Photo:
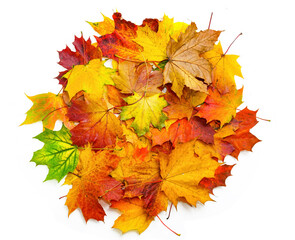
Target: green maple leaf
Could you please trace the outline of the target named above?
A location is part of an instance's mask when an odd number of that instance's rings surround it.
[[[43,148],[34,152],[33,159],[32,157],[31,162],[35,162],[37,166],[40,165],[47,165],[49,172],[45,180],[45,181],[55,179],[59,182],[62,179],[70,172],[74,171],[78,163],[79,157],[78,147],[72,144],[71,137],[69,130],[63,125],[60,131],[53,131],[49,129],[45,129],[45,131],[35,137],[33,137],[43,142],[44,144]]]

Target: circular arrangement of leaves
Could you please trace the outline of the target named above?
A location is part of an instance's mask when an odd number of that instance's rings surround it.
[[[59,64],[66,69],[57,76],[62,88],[59,94],[47,93],[29,97],[33,104],[23,124],[29,124],[39,121],[43,122],[43,132],[34,138],[44,142],[43,148],[35,152],[32,159],[37,165],[47,165],[49,170],[46,180],[55,179],[60,182],[65,176],[65,184],[73,185],[66,196],[66,203],[70,214],[79,207],[86,221],[90,219],[103,220],[106,214],[100,203],[102,199],[121,212],[113,227],[123,231],[136,230],[140,233],[144,231],[154,219],[161,212],[167,210],[169,202],[176,207],[179,201],[195,206],[197,202],[204,203],[211,200],[210,195],[215,187],[224,186],[233,166],[223,163],[227,154],[237,158],[241,150],[250,150],[259,141],[249,130],[257,124],[256,112],[248,109],[236,110],[242,102],[242,89],[236,89],[234,75],[242,77],[241,68],[237,61],[238,56],[225,54],[218,39],[221,32],[209,28],[200,32],[194,23],[175,22],[164,14],[163,19],[145,19],[140,26],[123,19],[117,11],[113,16],[113,20],[104,16],[103,22],[89,23],[100,36],[95,36],[96,42],[76,37],[73,43],[74,51],[67,47],[59,53],[60,60]],[[54,131],[56,120],[60,120],[64,123],[60,131]]]

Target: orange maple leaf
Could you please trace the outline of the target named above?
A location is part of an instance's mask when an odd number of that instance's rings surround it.
[[[206,99],[204,104],[198,109],[198,113],[196,115],[202,118],[204,118],[209,122],[213,120],[217,120],[221,123],[220,127],[222,127],[225,123],[229,123],[236,114],[236,110],[239,105],[242,104],[242,98],[243,88],[237,90],[234,88],[228,93],[221,95],[218,90],[213,88],[209,88],[209,93]]]
[[[120,182],[110,177],[109,174],[117,165],[120,159],[120,158],[113,154],[109,151],[93,152],[89,146],[85,150],[81,151],[79,163],[73,173],[69,173],[66,178],[65,183],[72,186],[67,196],[66,204],[69,210],[69,215],[78,208],[81,209],[86,222],[90,219],[95,219],[99,221],[103,220],[105,215],[106,215],[102,207],[98,201],[99,197],[107,201],[122,199],[123,193]]]
[[[115,143],[117,137],[122,137],[122,128],[119,119],[108,109],[106,101],[103,99],[97,99],[93,96],[84,92],[84,95],[79,97],[72,99],[72,104],[68,112],[68,116],[71,121],[79,122],[79,124],[71,130],[72,136],[72,140],[74,144],[80,146],[84,146],[91,142],[94,148],[104,148],[105,146],[112,145]]]
[[[246,106],[246,108],[237,113],[237,114],[234,120],[237,121],[238,127],[234,134],[223,139],[227,142],[229,143],[234,147],[234,151],[230,154],[237,159],[240,153],[242,150],[252,151],[253,146],[260,141],[256,136],[251,133],[250,134],[250,129],[255,126],[258,122],[256,118],[256,115],[257,111],[253,111],[249,110]]]

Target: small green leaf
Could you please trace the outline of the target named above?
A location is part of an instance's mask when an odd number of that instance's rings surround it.
[[[55,179],[59,182],[62,179],[70,172],[74,171],[77,165],[79,158],[79,152],[77,146],[73,145],[71,140],[71,136],[69,130],[63,125],[60,131],[53,131],[49,129],[45,129],[45,131],[35,137],[37,139],[43,142],[44,144],[43,148],[35,152],[31,161],[36,163],[36,165],[47,165],[49,172],[45,180],[45,181]]]

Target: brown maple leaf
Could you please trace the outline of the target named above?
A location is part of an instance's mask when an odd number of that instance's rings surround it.
[[[188,26],[185,32],[180,34],[177,42],[171,38],[167,47],[167,51],[168,61],[164,69],[164,83],[172,83],[172,90],[176,93],[178,97],[181,97],[184,86],[197,91],[207,92],[207,84],[211,84],[211,72],[212,68],[210,62],[199,55],[202,53],[211,50],[214,46],[215,41],[219,38],[220,31],[208,30],[196,32],[197,28],[194,22],[189,26]]]
[[[163,81],[163,74],[159,71],[152,71],[152,65],[147,63],[140,64],[132,62],[124,61],[126,62],[119,61],[118,66],[118,74],[113,77],[114,82],[116,87],[121,90],[122,93],[127,94],[133,93],[135,92],[141,94],[146,93],[144,94],[151,95],[156,94],[162,92],[157,88],[162,85]]]

